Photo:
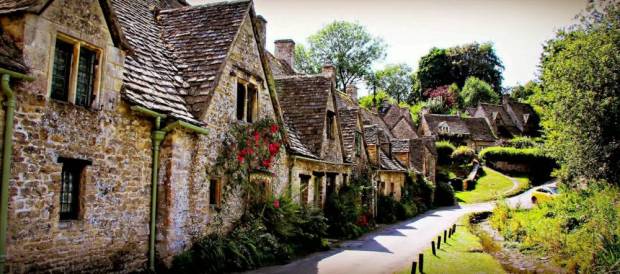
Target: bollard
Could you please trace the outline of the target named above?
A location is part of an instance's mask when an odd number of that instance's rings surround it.
[[[456,231],[456,224],[453,224],[453,230],[455,234]]]
[[[451,238],[453,234],[452,228],[449,228],[449,237]]]
[[[415,274],[416,273],[417,263],[416,261],[413,261],[412,264],[411,274]]]
[[[432,251],[433,255],[437,255],[436,254],[435,242],[433,240],[431,243],[432,247]]]
[[[447,232],[448,231],[444,230],[444,236],[443,234],[444,242],[445,243],[447,243]]]
[[[438,236],[437,247],[438,251],[440,249],[441,243],[441,236]]]
[[[419,271],[420,273],[424,273],[423,266],[424,260],[423,255],[421,252],[419,255]]]

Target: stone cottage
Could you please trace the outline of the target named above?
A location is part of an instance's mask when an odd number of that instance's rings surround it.
[[[334,74],[326,72],[318,75],[280,75],[275,77],[275,82],[288,134],[288,145],[289,153],[288,158],[290,178],[290,184],[292,197],[303,205],[311,204],[322,206],[329,195],[337,191],[338,187],[346,182],[351,171],[351,164],[345,163],[341,131],[335,99],[335,83]]]
[[[18,79],[26,73],[35,79],[31,82],[10,80],[16,99],[14,134],[8,138],[14,145],[7,184],[8,188],[8,234],[6,238],[6,271],[18,273],[48,271],[65,272],[138,271],[154,267],[156,262],[169,263],[173,256],[188,248],[192,242],[216,229],[210,225],[218,215],[217,208],[227,207],[224,226],[238,216],[238,199],[223,201],[218,197],[227,183],[226,175],[210,172],[232,125],[247,125],[264,118],[282,121],[275,89],[269,85],[271,75],[264,49],[264,20],[255,14],[252,1],[225,2],[192,7],[182,0],[56,0],[9,0],[0,2],[0,74]],[[285,193],[289,176],[285,151],[281,149],[279,161],[273,164],[274,177],[260,182],[277,194]],[[9,116],[3,108],[2,121]]]
[[[375,177],[377,182],[377,191],[379,195],[388,196],[393,196],[396,200],[400,200],[402,191],[407,180],[408,174],[407,168],[400,164],[398,160],[392,158],[391,149],[391,142],[389,133],[378,125],[374,124],[364,126],[364,138],[366,142],[368,155],[370,163],[375,167],[376,173]]]
[[[497,139],[489,125],[484,118],[478,118],[462,117],[458,115],[430,114],[423,114],[421,118],[420,124],[418,132],[420,136],[434,137],[438,140],[448,140],[458,145],[465,145],[477,151],[479,151],[486,147],[496,145]]]
[[[506,95],[503,95],[501,105],[481,103],[475,109],[470,111],[473,117],[484,118],[490,126],[496,136],[503,140],[508,140],[514,137],[521,136],[540,136],[539,118],[531,106],[527,104],[518,102]]]

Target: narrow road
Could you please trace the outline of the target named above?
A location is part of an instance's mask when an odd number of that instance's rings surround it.
[[[283,265],[262,268],[246,273],[267,274],[293,273],[298,274],[331,273],[392,273],[401,270],[410,264],[417,255],[430,246],[430,242],[457,221],[461,217],[469,213],[492,210],[496,202],[487,202],[485,203],[473,204],[441,208],[429,211],[412,219],[387,227],[356,240],[344,242],[340,248],[314,254],[302,259]],[[508,204],[515,207],[519,206],[524,207],[531,206],[530,197],[535,188],[507,200]]]

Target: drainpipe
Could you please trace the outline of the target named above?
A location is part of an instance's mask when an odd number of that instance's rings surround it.
[[[166,118],[168,116],[140,106],[132,106],[131,109],[132,110],[146,116],[154,118],[154,128],[151,135],[152,143],[152,161],[151,194],[150,217],[149,248],[149,255],[148,259],[149,263],[149,270],[155,274],[155,252],[156,230],[157,202],[157,195],[159,160],[159,156],[161,144],[168,132],[180,127],[201,134],[205,135],[209,132],[207,129],[193,125],[189,123],[181,121],[176,121],[169,124],[163,128],[161,128],[161,120]]]
[[[20,73],[0,68],[1,82],[1,89],[6,98],[5,104],[6,108],[4,130],[2,162],[2,173],[0,191],[0,274],[4,273],[6,262],[6,243],[8,223],[8,215],[9,183],[12,152],[14,113],[16,106],[16,102],[14,93],[10,86],[10,81],[11,77],[24,80],[31,81],[35,79],[31,77]]]

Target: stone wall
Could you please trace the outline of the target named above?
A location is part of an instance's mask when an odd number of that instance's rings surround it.
[[[120,101],[124,56],[113,44],[97,0],[78,1],[54,1],[41,16],[27,14],[0,21],[18,37],[18,44],[24,51],[24,59],[36,81],[29,83],[12,83],[17,96],[13,158],[10,183],[8,246],[8,268],[11,273],[50,272],[125,272],[144,269],[147,258],[151,160],[150,121],[132,114],[128,106]],[[53,49],[58,32],[86,42],[103,50],[102,77],[100,89],[94,109],[75,106],[70,103],[49,99],[50,72]],[[68,221],[59,221],[60,184],[62,164],[57,162],[60,156],[93,161],[85,169],[81,186],[79,219]]]
[[[393,190],[394,194],[394,198],[398,201],[401,199],[402,189],[404,186],[407,175],[403,172],[382,171],[378,171],[378,181],[380,186],[382,182],[385,183],[385,187],[379,190],[379,195],[383,195],[385,196],[390,195],[390,185],[394,183],[394,188]]]
[[[530,171],[530,168],[528,164],[520,163],[514,163],[503,161],[497,161],[495,162],[489,162],[487,163],[496,169],[505,172],[507,172],[526,173]]]
[[[292,199],[303,204],[307,204],[311,201],[315,200],[314,194],[315,192],[315,187],[313,183],[316,180],[320,180],[321,204],[325,203],[326,194],[326,173],[337,173],[336,180],[336,187],[339,188],[344,182],[344,175],[350,178],[351,170],[351,165],[331,164],[324,162],[291,155],[287,160],[291,165],[290,171],[291,175],[290,186]],[[310,176],[308,187],[308,194],[306,202],[301,200],[301,175]]]
[[[166,139],[162,156],[162,169],[160,173],[160,196],[159,206],[161,210],[158,218],[158,253],[161,260],[167,264],[171,263],[173,256],[189,248],[193,241],[213,232],[226,232],[242,214],[244,205],[237,193],[231,193],[220,211],[210,208],[208,199],[209,195],[209,179],[221,180],[223,184],[234,184],[222,174],[211,173],[224,141],[234,124],[244,123],[236,119],[236,90],[238,78],[254,85],[259,89],[258,118],[269,118],[276,120],[274,109],[269,93],[250,19],[246,17],[225,64],[219,81],[208,107],[202,117],[209,131],[208,135],[199,136],[194,133],[178,130],[170,134]],[[288,187],[288,172],[285,152],[283,148],[272,169],[274,176],[270,186],[277,196],[283,194]]]

